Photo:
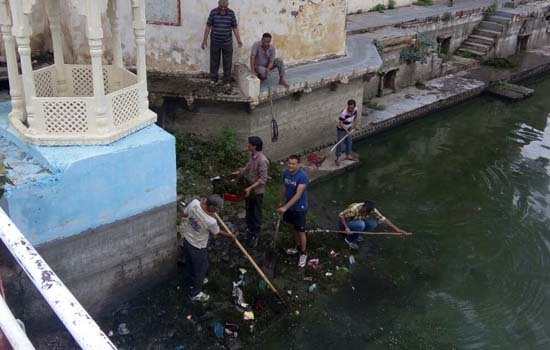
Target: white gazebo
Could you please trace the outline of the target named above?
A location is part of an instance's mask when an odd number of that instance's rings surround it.
[[[149,109],[146,70],[145,43],[145,9],[144,0],[120,0],[131,2],[134,32],[137,50],[136,57],[137,75],[124,68],[118,14],[119,0],[70,0],[78,8],[79,14],[86,17],[86,31],[90,55],[90,64],[65,64],[63,52],[63,34],[60,21],[62,0],[0,0],[0,25],[5,48],[12,103],[12,111],[9,117],[11,126],[27,143],[45,145],[108,144],[156,121],[156,114]],[[52,36],[54,59],[55,64],[33,71],[30,46],[31,24],[31,13],[35,2],[45,1]],[[113,61],[108,65],[103,64],[103,46],[102,13],[106,10],[112,30]],[[103,10],[100,4],[106,1],[108,6]],[[20,59],[21,76],[19,70],[17,51]]]

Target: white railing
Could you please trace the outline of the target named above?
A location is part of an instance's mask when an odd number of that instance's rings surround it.
[[[103,76],[105,95],[99,99],[94,97],[92,68],[88,65],[76,65],[66,64],[60,72],[64,76],[58,77],[58,67],[54,65],[39,69],[33,72],[36,94],[26,105],[31,108],[25,122],[15,118],[10,118],[10,125],[27,143],[46,145],[99,144],[109,144],[131,133],[156,121],[156,115],[147,108],[147,86],[145,82],[139,82],[135,74],[123,68],[111,65],[103,65]]]
[[[116,350],[115,346],[99,327],[59,278],[0,207],[0,238],[21,267],[82,349],[87,350]],[[28,345],[26,336],[13,327],[17,323],[11,314],[5,312],[0,302],[0,327],[12,345],[16,349],[35,349]]]

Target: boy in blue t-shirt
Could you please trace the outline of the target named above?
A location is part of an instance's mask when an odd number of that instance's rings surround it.
[[[283,173],[284,186],[281,200],[279,204],[278,212],[283,215],[283,220],[288,223],[294,226],[296,247],[287,249],[287,253],[292,255],[299,254],[299,261],[298,266],[304,268],[307,261],[305,228],[306,226],[306,218],[308,207],[308,199],[306,186],[309,182],[309,178],[306,172],[300,168],[300,157],[296,155],[291,155],[287,160],[287,170]]]

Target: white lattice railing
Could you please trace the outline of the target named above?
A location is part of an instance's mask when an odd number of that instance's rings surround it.
[[[63,79],[58,79],[56,66],[52,65],[33,72],[36,91],[36,97],[32,98],[32,108],[33,114],[27,120],[27,125],[14,118],[10,118],[11,125],[27,142],[37,144],[56,145],[79,144],[106,144],[115,141],[132,132],[156,121],[156,115],[148,109],[146,101],[147,96],[146,83],[138,83],[137,76],[131,72],[117,66],[103,66],[103,74],[105,97],[100,100],[93,96],[93,79],[91,66],[83,65],[64,65],[63,70],[64,75]]]

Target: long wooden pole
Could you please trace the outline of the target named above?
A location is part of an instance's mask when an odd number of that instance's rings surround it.
[[[267,284],[270,288],[277,296],[280,300],[284,302],[281,296],[275,287],[257,264],[253,258],[246,250],[236,237],[234,241],[238,248],[240,249],[250,262],[262,278]],[[216,212],[214,215],[225,231],[232,233]]]
[[[332,153],[345,139],[356,131],[357,130],[351,130],[349,134],[348,134],[339,141],[330,149],[329,153]]]
[[[377,236],[384,236],[382,235],[391,236],[408,236],[412,235],[412,233],[404,234],[396,232],[372,232],[354,231],[350,231],[349,233],[352,234],[366,235]],[[315,229],[311,230],[308,230],[305,232],[310,233],[338,233],[347,234],[348,232],[344,231],[333,230],[319,229]]]

